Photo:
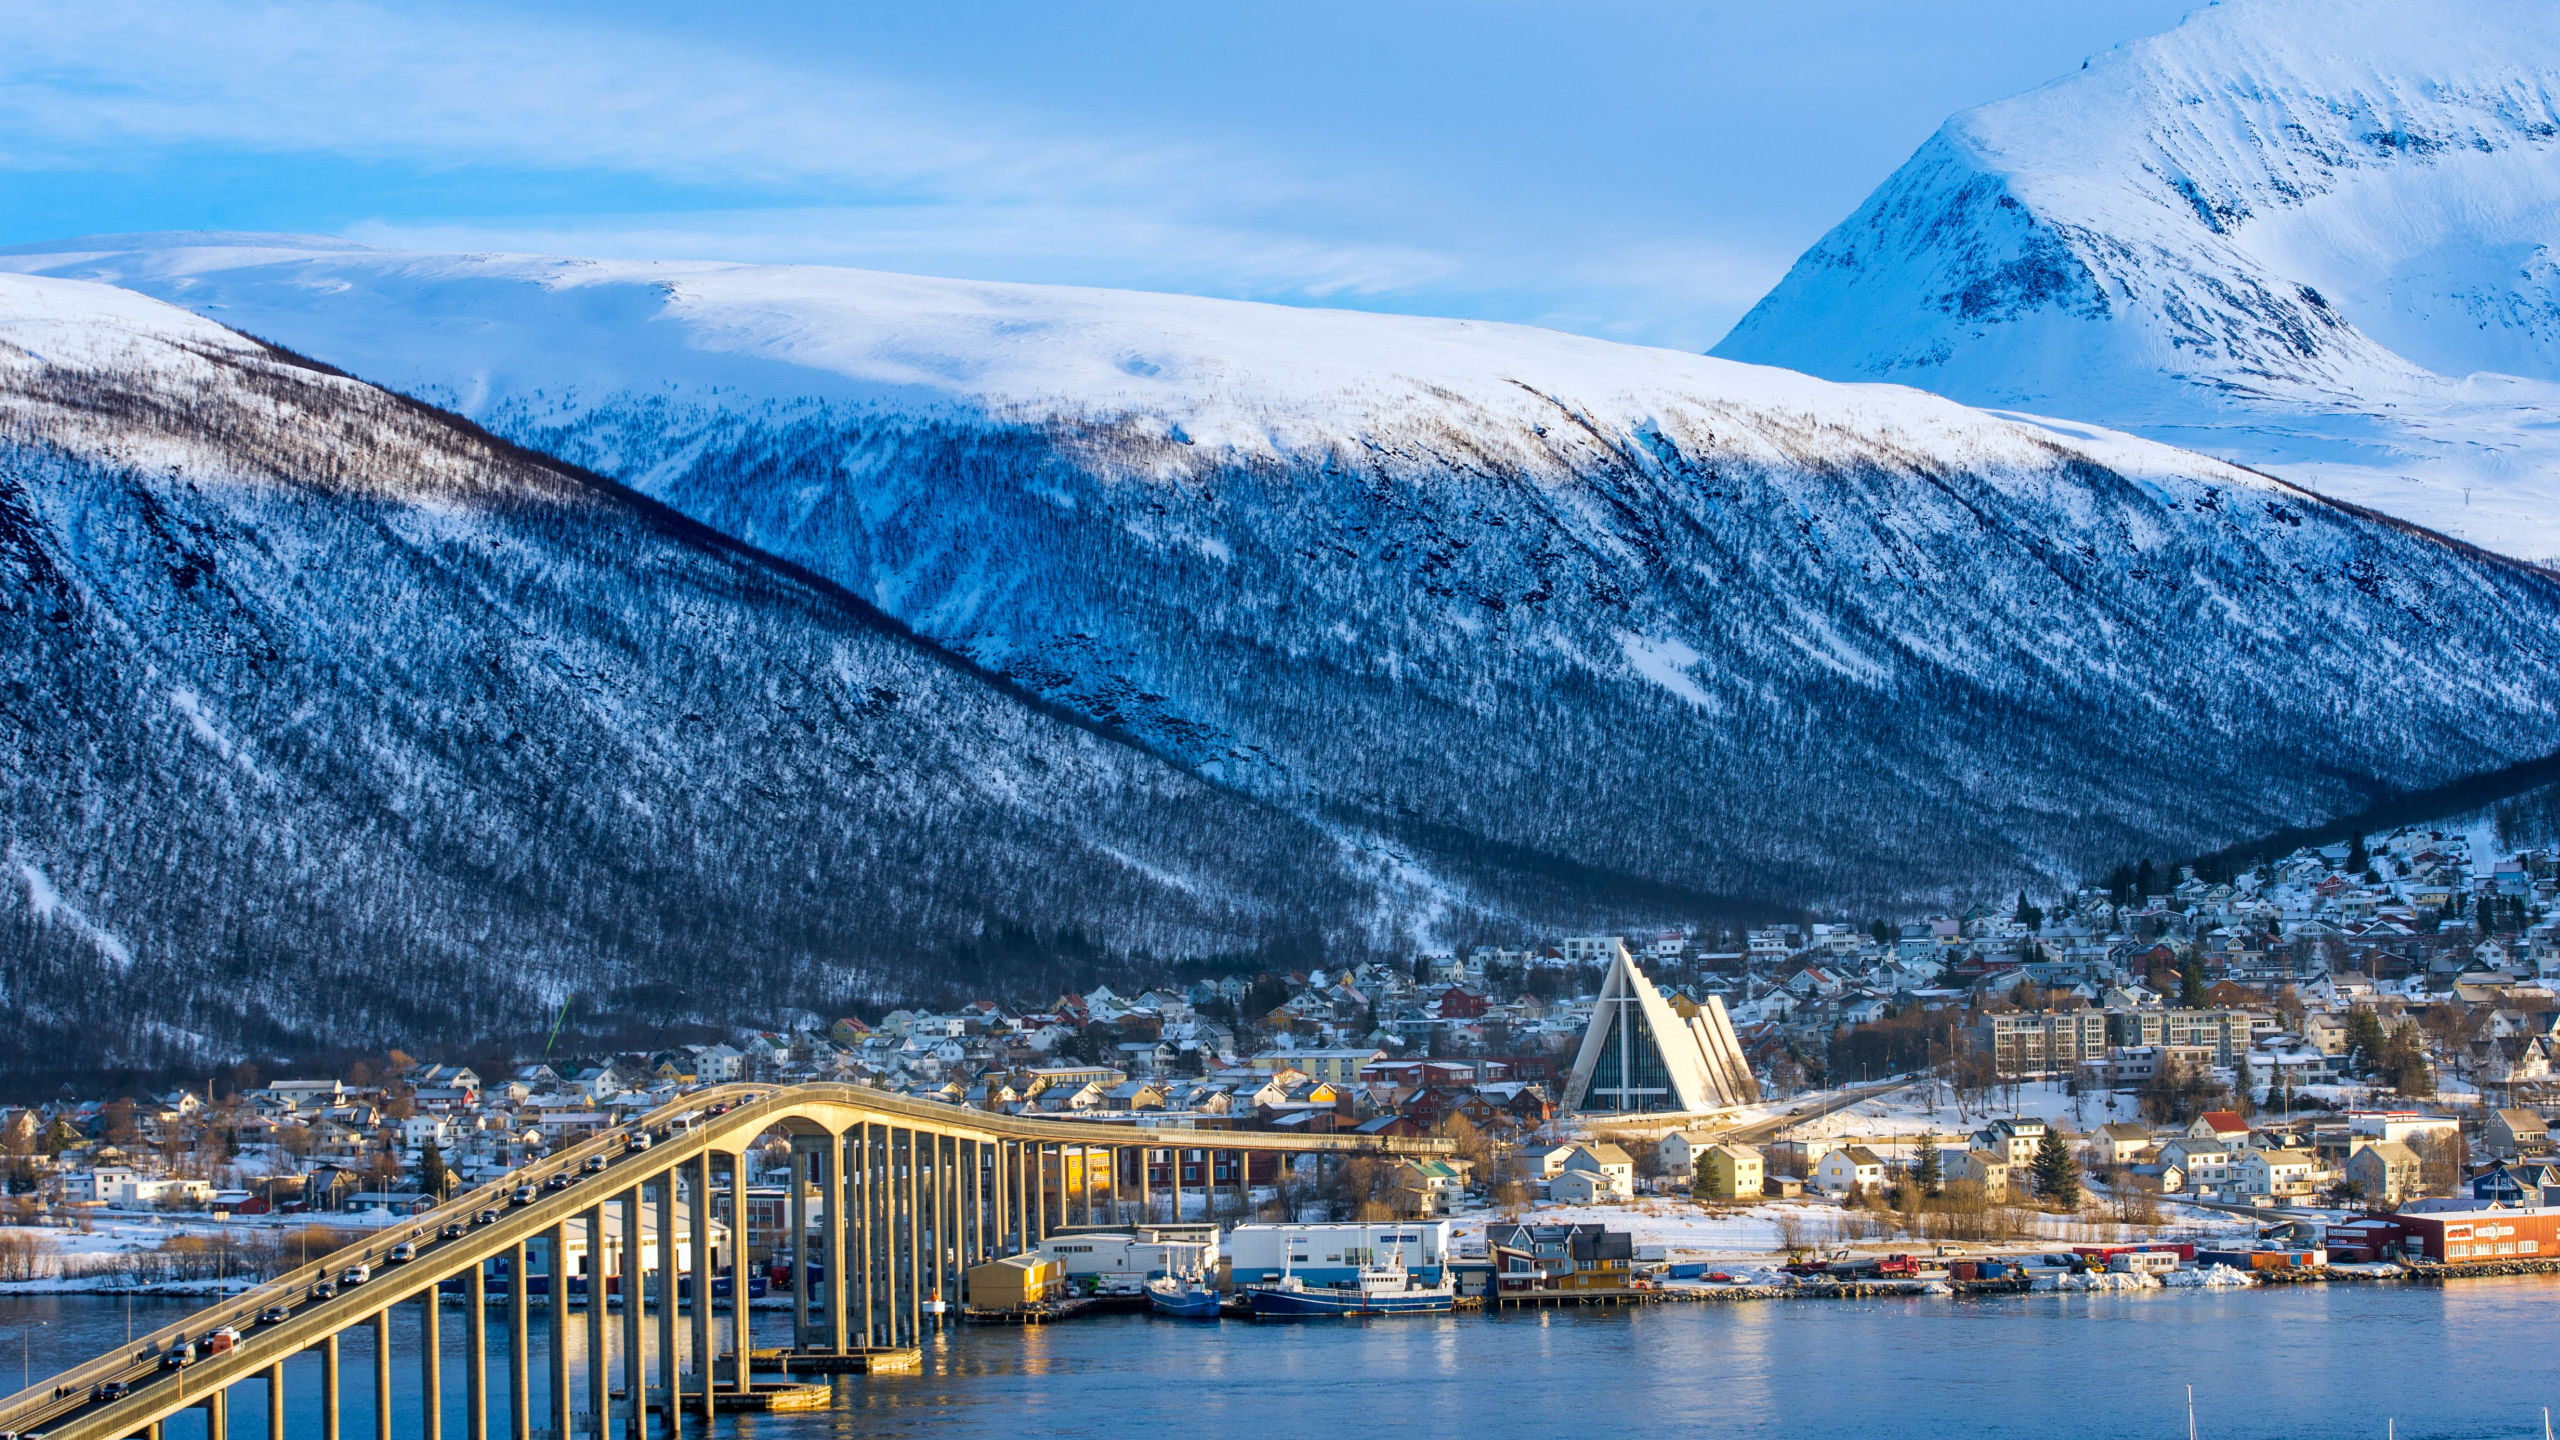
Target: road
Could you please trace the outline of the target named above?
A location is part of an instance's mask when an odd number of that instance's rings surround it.
[[[1918,1082],[1906,1079],[1880,1083],[1870,1087],[1855,1087],[1773,1117],[1735,1128],[1718,1136],[1718,1139],[1754,1144],[1773,1138],[1791,1126],[1841,1110],[1858,1103],[1907,1088]]]

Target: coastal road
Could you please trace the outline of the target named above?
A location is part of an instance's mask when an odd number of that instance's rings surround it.
[[[1848,1089],[1772,1117],[1736,1127],[1717,1136],[1721,1140],[1755,1144],[1776,1137],[1787,1128],[1844,1109],[1861,1102],[1906,1089],[1919,1081],[1904,1079]]]

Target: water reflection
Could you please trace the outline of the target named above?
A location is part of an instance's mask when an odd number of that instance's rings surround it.
[[[722,1420],[718,1434],[785,1440],[843,1436],[1007,1440],[1036,1436],[1290,1434],[1339,1431],[1544,1437],[1596,1428],[1615,1435],[1834,1436],[1872,1434],[1935,1440],[2183,1435],[2186,1385],[2194,1384],[2200,1436],[2289,1438],[2396,1431],[2409,1438],[2540,1434],[2541,1407],[2560,1398],[2560,1356],[2532,1342],[2560,1295],[2560,1280],[2531,1278],[2443,1287],[2336,1285],[2256,1292],[2169,1292],[1947,1300],[1701,1305],[1288,1325],[1095,1317],[1053,1326],[962,1328],[931,1337],[921,1375],[839,1379],[830,1412]],[[0,1296],[0,1363],[19,1358],[35,1377],[123,1338],[124,1300]],[[393,1325],[394,1434],[419,1433],[419,1325],[412,1306]],[[372,1339],[362,1330],[344,1340],[347,1440],[372,1436]],[[317,1358],[290,1361],[292,1435],[319,1435]],[[462,1434],[461,1322],[444,1321],[447,1424]],[[264,1433],[263,1385],[233,1390],[233,1434]],[[584,1411],[585,1325],[574,1311],[568,1331],[574,1408]],[[134,1300],[137,1334],[171,1322],[191,1304]],[[492,1364],[493,1433],[504,1434],[506,1365]],[[548,1412],[547,1366],[537,1362],[530,1396],[538,1424]],[[172,1423],[167,1440],[201,1440],[200,1415]],[[529,1334],[539,1356],[549,1341],[539,1311]]]

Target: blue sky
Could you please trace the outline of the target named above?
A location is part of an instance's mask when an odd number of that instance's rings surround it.
[[[103,232],[202,228],[330,233],[384,245],[825,263],[980,278],[1080,283],[1521,321],[1701,350],[1949,114],[2073,71],[2088,54],[2173,25],[2194,0],[1798,0],[1763,3],[1090,3],[409,5],[38,0],[14,7],[0,58],[0,245]]]

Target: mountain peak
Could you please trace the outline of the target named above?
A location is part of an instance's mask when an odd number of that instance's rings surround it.
[[[2547,432],[2560,413],[2560,267],[2549,248],[2549,218],[2560,201],[2560,12],[2502,0],[2420,5],[2401,0],[2235,0],[2196,11],[2172,31],[2115,49],[2053,84],[1955,116],[1851,215],[1808,252],[1714,352],[1845,380],[1897,379],[1971,402],[2087,418],[2227,457],[2497,548],[2536,558],[2560,553],[2560,528],[2542,476],[2560,456]]]

